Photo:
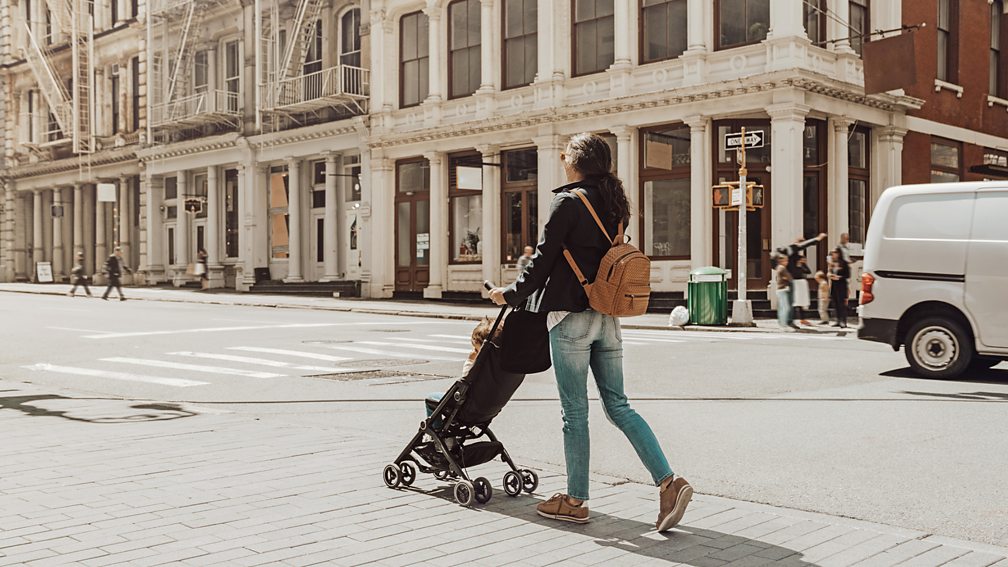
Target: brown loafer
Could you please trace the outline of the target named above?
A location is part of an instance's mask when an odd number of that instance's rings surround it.
[[[656,525],[658,532],[665,532],[679,524],[692,497],[693,490],[690,484],[682,477],[676,477],[673,482],[660,492],[660,511]]]
[[[590,520],[588,508],[583,503],[576,505],[572,503],[567,495],[558,493],[549,499],[537,505],[536,509],[539,515],[547,518],[581,524],[587,523]]]

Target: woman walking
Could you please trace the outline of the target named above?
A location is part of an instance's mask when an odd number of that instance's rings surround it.
[[[561,157],[569,184],[556,189],[549,216],[531,261],[515,283],[491,291],[490,297],[497,305],[522,306],[533,293],[540,292],[538,312],[549,312],[547,320],[554,367],[562,410],[564,447],[567,472],[567,494],[557,494],[536,507],[543,517],[583,524],[589,520],[589,454],[587,374],[590,367],[595,378],[606,415],[625,434],[659,489],[660,510],[656,524],[658,531],[667,531],[680,522],[694,491],[685,479],[674,475],[654,434],[647,422],[629,406],[624,390],[622,338],[618,319],[589,309],[586,293],[563,255],[569,252],[588,279],[593,280],[601,259],[629,218],[629,206],[620,180],[611,172],[612,158],[607,142],[597,135],[585,133],[572,137]],[[609,238],[603,235],[574,190],[584,194],[602,220]]]
[[[842,328],[847,328],[847,304],[849,296],[848,280],[850,276],[850,270],[848,265],[843,256],[843,252],[838,248],[831,252],[830,274],[829,278],[831,282],[831,294],[837,316],[837,323],[835,326]]]

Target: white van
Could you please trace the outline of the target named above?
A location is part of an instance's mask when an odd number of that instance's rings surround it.
[[[907,361],[919,375],[937,378],[955,378],[970,368],[989,368],[1008,358],[1008,182],[965,182],[959,183],[899,186],[884,191],[874,211],[866,238],[858,338],[886,343],[896,350],[903,344]]]

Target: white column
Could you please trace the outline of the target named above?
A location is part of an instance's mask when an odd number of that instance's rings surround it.
[[[52,265],[54,280],[59,281],[64,277],[64,260],[63,225],[63,218],[52,218]],[[62,206],[64,216],[67,212],[65,193],[60,187],[53,190],[53,204]]]
[[[835,0],[830,4],[835,18],[828,19],[827,23],[830,39],[836,40],[834,43],[834,48],[836,52],[841,53],[853,54],[854,52],[849,39],[852,32],[849,30],[850,20],[850,14],[848,0]]]
[[[336,153],[326,153],[325,205],[324,222],[325,233],[324,238],[324,270],[325,274],[321,281],[335,281],[339,280],[338,252],[340,228],[341,224],[338,220],[338,210],[339,198],[337,188],[337,181],[343,178],[337,177],[337,158]]]
[[[494,32],[496,28],[493,24],[494,18],[494,0],[481,0],[481,82],[478,92],[483,93],[492,93],[495,89],[495,78],[498,74],[499,64],[499,56],[494,48]],[[430,44],[432,52],[435,44]]]
[[[830,189],[828,202],[830,211],[828,219],[828,229],[831,241],[837,241],[840,234],[849,231],[849,193],[848,152],[849,128],[853,122],[845,117],[835,117],[831,120],[832,126],[832,138],[830,142],[833,178],[829,184]]]
[[[189,262],[189,244],[190,216],[184,209],[184,202],[187,191],[187,171],[178,171],[177,176],[177,189],[178,201],[175,235],[176,266],[175,285],[180,286],[187,278],[185,271]]]
[[[481,221],[482,229],[481,239],[482,245],[481,256],[483,279],[501,285],[508,282],[500,282],[502,261],[501,254],[502,243],[501,216],[501,168],[493,166],[483,166],[482,173],[483,188],[482,195],[482,217]],[[480,152],[482,161],[486,163],[501,163],[501,158],[498,145],[482,145],[475,148]],[[540,218],[544,213],[540,211]]]
[[[560,156],[564,143],[559,135],[550,135],[535,137],[533,141],[537,147],[538,163],[538,230],[541,234],[549,213],[554,195],[551,191],[566,183],[560,161]]]
[[[430,207],[429,246],[429,284],[423,291],[424,298],[441,298],[444,290],[445,278],[447,270],[447,260],[446,255],[449,245],[447,238],[448,232],[447,220],[448,216],[448,206],[447,181],[444,175],[445,160],[443,152],[428,152],[423,155],[429,163]]]
[[[429,68],[429,91],[426,103],[437,103],[443,99],[442,90],[443,83],[441,68],[444,55],[441,49],[442,42],[441,31],[441,8],[436,0],[428,0],[424,13],[428,15],[429,40],[428,44],[429,54],[428,64]]]
[[[688,0],[687,7],[687,47],[689,52],[706,52],[708,48],[707,41],[706,11],[711,8],[711,3],[705,0]]]
[[[394,292],[395,248],[396,244],[392,236],[395,230],[394,201],[395,182],[393,162],[383,157],[371,156],[370,161],[371,165],[370,169],[365,167],[361,170],[370,174],[370,205],[362,204],[362,215],[368,222],[369,230],[362,233],[359,241],[362,245],[362,255],[366,266],[370,263],[371,274],[370,291],[372,298],[390,298]],[[362,160],[363,167],[368,164]]]
[[[107,227],[106,212],[107,206],[105,202],[98,201],[96,197],[95,212],[95,263],[96,271],[100,272],[103,265],[109,254],[106,243]]]
[[[632,127],[623,126],[610,129],[617,138],[617,176],[622,181],[629,204],[630,218],[624,232],[631,237],[631,242],[640,248],[643,244],[638,241],[640,223],[643,218],[641,204],[639,198],[638,159],[636,159],[636,142],[638,131]]]
[[[259,166],[247,165],[243,163],[238,165],[238,209],[241,226],[239,237],[239,252],[242,269],[242,276],[240,281],[236,282],[236,288],[242,291],[246,291],[255,284],[254,231],[256,224],[254,213],[254,195],[257,176],[264,173]]]
[[[691,269],[707,266],[713,264],[711,239],[712,235],[711,222],[712,218],[711,197],[712,175],[708,165],[711,150],[710,137],[710,123],[708,118],[703,116],[691,116],[685,120],[690,129],[690,180],[691,184],[690,197],[691,208],[690,217],[690,245]]]
[[[43,245],[44,241],[43,232],[43,215],[42,217],[43,201],[41,189],[33,191],[33,265],[29,267],[33,272],[31,279],[35,278],[34,264],[39,262],[44,261]]]
[[[637,8],[638,0],[614,0],[614,29],[615,33],[614,44],[614,59],[613,68],[625,68],[632,65],[633,39],[635,35],[632,30],[636,28],[631,22],[635,20],[632,15]]]
[[[288,274],[284,282],[303,282],[301,267],[302,258],[301,249],[301,197],[300,160],[289,157],[286,159],[288,167],[288,177],[289,197],[288,201],[289,235]]]
[[[122,176],[119,179],[118,203],[119,241],[118,245],[122,250],[122,255],[127,265],[130,265],[131,259],[131,235],[132,217],[130,177]]]
[[[878,135],[877,150],[872,153],[876,156],[876,160],[871,171],[877,172],[872,176],[879,181],[871,183],[873,188],[869,210],[873,210],[878,199],[887,188],[902,184],[903,140],[908,130],[892,126],[882,128]]]
[[[767,36],[774,38],[778,38],[798,36],[807,37],[804,29],[803,14],[803,0],[774,0],[770,3],[770,28]],[[841,3],[846,3],[846,0]]]
[[[146,278],[148,283],[155,283],[164,270],[164,266],[161,262],[162,256],[162,242],[163,228],[161,207],[163,195],[163,178],[148,175],[143,178],[146,185],[144,189],[146,194],[146,217],[145,221],[146,233],[146,254],[147,258],[146,271]]]
[[[83,215],[84,211],[83,200],[83,185],[75,182],[73,190],[73,254],[75,263],[77,254],[83,254],[84,250],[84,236]]]
[[[805,124],[805,117],[809,110],[808,106],[786,103],[768,107],[767,111],[771,117],[771,158],[772,224],[770,248],[789,243],[802,234],[803,228],[803,142],[802,138]]]
[[[205,243],[207,255],[207,268],[211,287],[218,287],[221,274],[221,267],[220,262],[222,242],[221,235],[221,205],[222,189],[219,182],[219,167],[210,165],[207,169],[207,229]]]

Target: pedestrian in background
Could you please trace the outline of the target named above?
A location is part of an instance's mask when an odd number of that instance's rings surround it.
[[[852,262],[851,254],[849,248],[849,233],[842,233],[840,236],[840,241],[837,248],[841,255],[841,259],[849,266]]]
[[[797,320],[803,325],[810,325],[810,323],[805,317],[805,310],[810,309],[811,302],[808,278],[811,274],[811,271],[807,264],[807,260],[804,255],[799,254],[796,268],[791,271],[793,279],[792,292],[792,313],[791,317],[792,321]]]
[[[829,280],[824,271],[817,271],[815,275],[815,280],[817,284],[818,296],[818,311],[820,319],[820,324],[826,325],[830,323],[829,313],[830,289]]]
[[[829,277],[831,284],[831,294],[836,312],[837,316],[837,323],[831,326],[836,326],[843,328],[847,328],[847,304],[849,297],[849,291],[848,280],[850,276],[850,271],[848,263],[843,258],[843,253],[839,247],[831,252],[831,256],[830,273]]]
[[[87,281],[87,276],[84,272],[85,270],[83,265],[84,261],[84,257],[83,253],[79,252],[75,255],[75,263],[72,269],[71,274],[73,278],[73,285],[67,296],[74,297],[78,286],[82,286],[88,297],[92,297]]]
[[[105,263],[105,273],[108,278],[108,285],[101,299],[106,300],[114,287],[117,290],[120,301],[125,301],[121,285],[121,278],[123,270],[132,271],[125,264],[122,258],[121,248],[116,247],[113,254],[109,256]]]
[[[778,315],[778,322],[782,328],[797,328],[792,319],[791,297],[792,285],[792,276],[789,270],[789,258],[785,255],[778,256],[778,265],[775,269],[776,273],[778,305],[777,307]]]
[[[803,255],[803,251],[823,240],[827,237],[826,233],[820,233],[815,237],[804,241],[799,237],[790,245],[776,249],[777,254],[788,257],[789,261],[787,265],[792,287],[790,291],[790,297],[793,304],[802,292],[796,288],[799,284],[808,285],[806,279],[807,275],[803,270],[800,261]],[[807,324],[800,307],[792,310],[790,317],[791,322],[796,318]],[[805,294],[799,298],[804,300],[803,305],[807,308],[810,304],[807,288]]]
[[[199,248],[197,256],[197,264],[195,268],[197,275],[199,275],[201,282],[201,289],[205,290],[209,288],[208,265],[208,254],[204,248]]]
[[[519,273],[524,272],[525,268],[531,263],[534,252],[534,248],[531,246],[527,246],[524,248],[523,255],[517,260],[517,266]]]

